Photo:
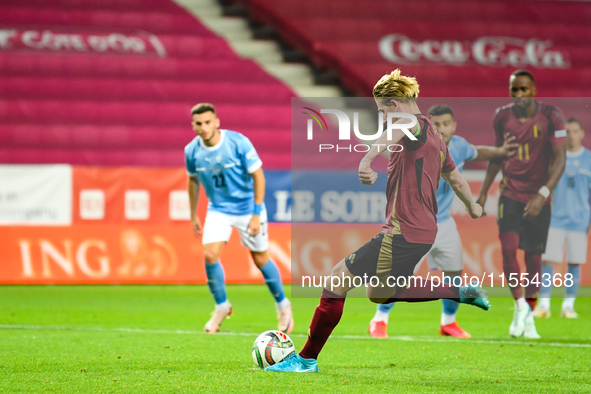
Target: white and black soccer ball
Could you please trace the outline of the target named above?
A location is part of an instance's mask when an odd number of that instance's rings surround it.
[[[252,356],[255,363],[259,368],[263,369],[271,365],[278,363],[291,354],[295,352],[295,348],[293,342],[289,336],[281,331],[273,330],[268,330],[259,335],[254,342],[252,350]]]

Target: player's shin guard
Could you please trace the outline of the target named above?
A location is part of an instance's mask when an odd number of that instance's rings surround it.
[[[316,309],[309,328],[307,341],[299,355],[306,359],[316,359],[334,329],[340,321],[343,311],[346,296],[340,296],[323,288],[322,296],[319,304]]]
[[[574,310],[574,302],[576,298],[580,284],[580,268],[581,268],[579,264],[568,264],[567,276],[568,274],[572,275],[572,286],[566,275],[564,283],[565,289],[565,293],[562,310]]]
[[[208,279],[207,283],[210,291],[215,301],[216,305],[222,304],[227,301],[225,282],[225,277],[223,268],[219,262],[212,264],[205,263],[205,267],[206,273]]]
[[[275,300],[278,303],[285,299],[285,294],[284,289],[279,271],[275,263],[269,260],[265,265],[259,268],[269,289]]]
[[[542,264],[542,273],[540,278],[541,284],[539,295],[539,298],[542,299],[550,298],[553,286],[552,281],[554,270],[554,266],[552,265]]]
[[[508,232],[499,235],[502,249],[503,267],[505,277],[508,283],[511,274],[517,274],[513,276],[520,277],[520,269],[517,261],[516,254],[519,244],[519,234]],[[513,297],[517,300],[523,296],[521,285],[516,286],[510,286]]]
[[[453,323],[455,320],[455,316],[459,307],[459,302],[452,300],[446,299],[442,299],[443,310],[442,313],[441,324],[446,325]],[[461,278],[461,275],[454,275],[446,278],[446,283],[453,283],[454,278],[459,277]]]
[[[526,300],[530,306],[531,310],[533,311],[536,305],[539,293],[541,280],[540,276],[542,275],[542,262],[541,255],[527,252],[525,254],[525,262],[528,275],[529,283],[525,290],[525,294]],[[534,280],[536,277],[537,274],[537,280]]]

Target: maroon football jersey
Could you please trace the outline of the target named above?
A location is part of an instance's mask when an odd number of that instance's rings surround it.
[[[390,156],[387,173],[388,178],[386,194],[387,198],[386,217],[383,231],[387,233],[401,234],[407,242],[414,243],[433,244],[437,233],[437,224],[436,215],[438,209],[436,195],[441,173],[449,173],[456,168],[442,136],[436,128],[430,116],[418,114],[417,118],[421,133],[417,135],[417,142],[405,137],[398,143],[405,148],[400,152],[392,152]]]
[[[501,162],[503,178],[500,186],[502,194],[521,203],[527,203],[548,180],[550,167],[553,160],[553,146],[566,145],[566,134],[564,118],[561,110],[554,106],[536,102],[533,115],[522,123],[515,115],[514,103],[497,109],[494,119],[494,125],[496,144],[500,146],[503,142],[505,133],[508,132],[516,137],[515,142],[519,144],[518,150],[516,155]]]

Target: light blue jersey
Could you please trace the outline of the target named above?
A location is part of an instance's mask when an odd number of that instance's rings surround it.
[[[473,160],[478,156],[478,152],[475,146],[467,142],[463,137],[452,135],[448,145],[448,150],[455,164],[458,171],[462,172],[466,160]],[[455,194],[453,190],[447,182],[443,179],[441,179],[437,192],[436,197],[438,205],[437,222],[441,223],[451,218],[450,210]]]
[[[591,178],[591,152],[582,146],[578,152],[567,152],[567,158],[565,170],[559,181],[553,191],[552,204],[552,215],[550,227],[564,230],[582,232],[587,233],[591,218],[591,208],[589,200],[590,196]]]
[[[209,201],[208,209],[232,215],[243,215],[252,214],[254,209],[254,182],[251,175],[262,166],[262,162],[249,139],[238,132],[222,129],[219,143],[212,147],[205,146],[201,137],[197,135],[185,148],[185,160],[187,172],[191,176],[197,176],[204,188]]]

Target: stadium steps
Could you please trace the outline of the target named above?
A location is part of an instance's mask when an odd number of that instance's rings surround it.
[[[225,38],[232,48],[242,57],[252,59],[262,66],[267,72],[281,80],[289,86],[301,97],[339,97],[343,94],[337,86],[320,86],[314,84],[314,76],[309,66],[305,64],[284,63],[281,51],[276,41],[272,40],[259,40],[253,39],[253,35],[245,19],[238,17],[231,17],[223,16],[222,8],[216,0],[174,0],[180,5],[196,16],[202,23],[221,36]]]

